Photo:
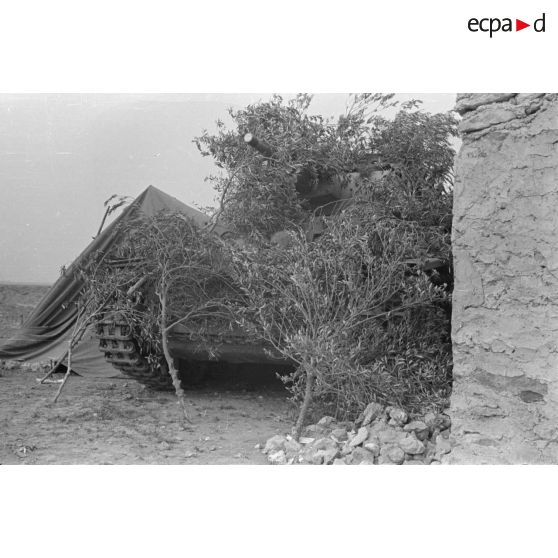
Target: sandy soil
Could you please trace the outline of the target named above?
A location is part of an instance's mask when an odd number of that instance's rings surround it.
[[[293,416],[282,383],[267,372],[254,378],[253,372],[233,378],[225,374],[214,374],[201,387],[188,390],[189,410],[194,424],[185,425],[174,393],[153,392],[130,380],[102,380],[71,376],[57,404],[51,403],[59,384],[37,384],[38,373],[22,369],[0,370],[0,464],[266,464],[265,457],[254,446],[279,432],[288,431]]]

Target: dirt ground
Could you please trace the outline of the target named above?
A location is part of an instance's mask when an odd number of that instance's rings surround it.
[[[132,380],[118,379],[91,379],[71,375],[58,402],[51,404],[59,384],[39,384],[36,380],[40,373],[22,369],[0,370],[0,464],[266,464],[265,456],[253,446],[278,433],[288,431],[292,418],[286,392],[281,382],[268,372],[255,376],[253,372],[237,375],[233,378],[226,374],[214,374],[199,387],[187,391],[192,425],[187,425],[181,420],[182,414],[173,393],[151,391]]]
[[[288,394],[272,370],[252,366],[234,371],[212,371],[199,386],[188,389],[187,394],[192,425],[185,424],[174,393],[152,391],[129,379],[102,379],[71,376],[56,404],[51,403],[60,384],[38,384],[39,372],[23,368],[5,369],[0,360],[0,464],[266,464],[265,456],[254,446],[272,436],[290,430],[294,414],[287,399]],[[8,284],[0,284],[0,344],[11,336],[48,290],[49,286]]]

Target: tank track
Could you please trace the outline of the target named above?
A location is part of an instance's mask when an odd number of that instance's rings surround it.
[[[97,323],[97,335],[99,339],[99,348],[104,354],[106,361],[125,375],[152,389],[163,391],[169,391],[173,389],[172,380],[162,359],[156,363],[152,363],[143,355],[137,340],[134,336],[132,329],[120,313],[110,313]]]

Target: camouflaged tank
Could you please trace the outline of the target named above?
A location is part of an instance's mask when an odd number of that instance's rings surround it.
[[[218,364],[243,366],[253,364],[261,366],[289,367],[290,363],[259,343],[255,344],[239,327],[228,323],[216,328],[203,336],[208,346],[196,342],[187,326],[180,324],[174,327],[169,337],[169,350],[184,380],[199,378],[207,368]],[[164,356],[153,349],[129,323],[121,312],[110,310],[96,326],[100,349],[104,354],[106,361],[125,375],[151,388],[159,390],[173,390],[172,382]],[[297,176],[296,187],[308,210],[319,217],[308,224],[307,237],[313,239],[324,231],[319,215],[331,215],[350,205],[359,174],[351,173],[325,181],[312,180],[310,174],[303,171]],[[409,266],[416,266],[428,273],[437,270],[446,278],[450,272],[450,262],[439,259],[431,259],[427,261],[409,261]],[[272,156],[272,149],[251,134],[246,134],[243,141],[266,157]],[[270,239],[272,243],[281,244],[284,233],[278,232]],[[379,166],[371,171],[380,175],[390,170]],[[216,357],[214,347],[218,348]]]

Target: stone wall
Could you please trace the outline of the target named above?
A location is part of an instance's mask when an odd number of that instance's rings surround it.
[[[463,118],[460,126],[463,142],[457,161],[454,209],[453,245],[455,269],[455,286],[453,311],[454,385],[450,410],[454,448],[446,463],[558,463],[558,94],[473,94],[458,96],[456,108]]]

